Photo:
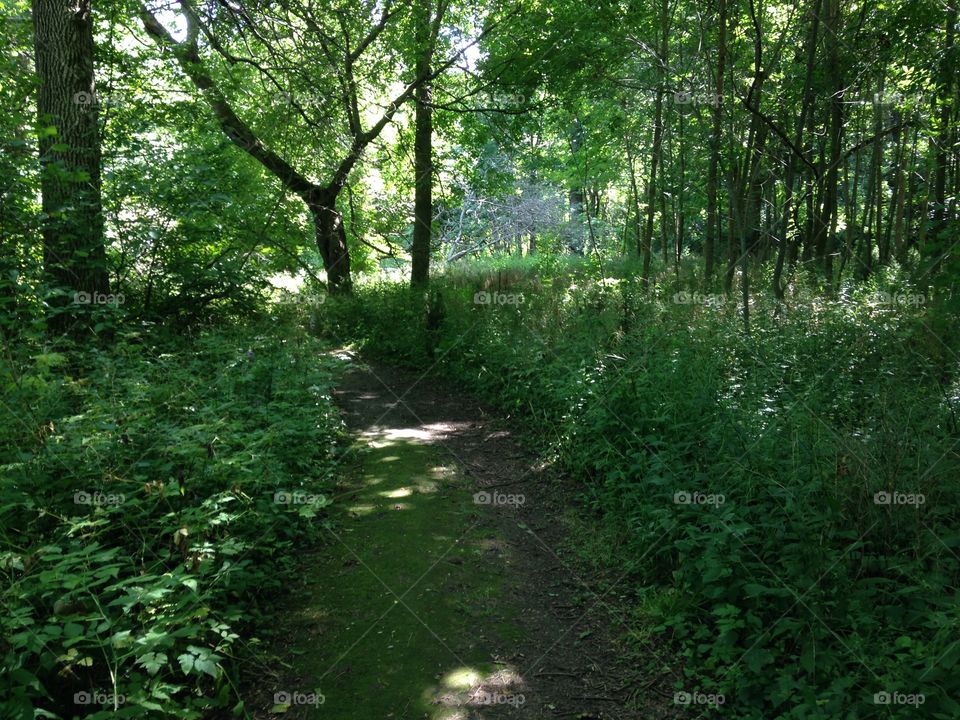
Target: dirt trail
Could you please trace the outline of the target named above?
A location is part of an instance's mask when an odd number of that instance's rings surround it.
[[[340,484],[327,552],[311,559],[294,607],[288,611],[290,643],[284,661],[296,670],[273,688],[289,702],[272,709],[289,717],[320,717],[338,720],[398,719],[471,720],[510,718],[680,718],[664,675],[650,675],[626,660],[616,643],[624,633],[622,610],[615,607],[618,577],[584,578],[564,548],[570,545],[558,486],[485,410],[437,380],[394,369],[353,363],[334,395],[357,442],[351,450],[353,473]]]

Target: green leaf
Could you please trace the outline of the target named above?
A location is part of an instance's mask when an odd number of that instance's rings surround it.
[[[159,653],[151,652],[139,657],[136,662],[143,667],[144,667],[148,674],[152,676],[156,675],[160,670],[168,664],[168,659],[165,653]],[[183,662],[181,658],[181,667],[183,667]],[[185,668],[184,672],[188,672]]]
[[[77,623],[71,622],[67,622],[63,627],[65,638],[74,638],[82,635],[84,631],[84,627]]]
[[[196,659],[196,656],[190,653],[184,653],[177,657],[184,675],[189,675],[193,671]]]

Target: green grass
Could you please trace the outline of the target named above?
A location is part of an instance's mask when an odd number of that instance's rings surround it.
[[[490,647],[496,638],[510,637],[519,632],[499,602],[504,568],[484,557],[483,541],[491,535],[480,525],[471,489],[454,465],[430,444],[405,438],[402,433],[388,431],[362,440],[361,461],[351,487],[337,504],[331,551],[312,564],[299,601],[287,616],[286,630],[302,653],[296,667],[308,687],[293,689],[305,693],[318,687],[326,700],[315,712],[317,717],[344,720],[360,717],[430,717],[438,720],[456,716],[456,703],[497,668],[491,662]]]

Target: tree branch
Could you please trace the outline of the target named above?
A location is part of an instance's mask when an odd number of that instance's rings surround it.
[[[187,38],[181,42],[176,41],[145,4],[140,4],[139,13],[146,32],[162,47],[171,51],[182,69],[208,102],[222,130],[233,143],[259,162],[282,182],[284,186],[305,199],[317,190],[318,186],[295,170],[289,163],[264,145],[252,130],[236,114],[201,63],[197,41],[199,29],[196,16],[185,1],[181,3],[187,23]]]

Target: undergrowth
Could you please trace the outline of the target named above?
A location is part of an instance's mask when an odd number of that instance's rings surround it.
[[[329,397],[336,362],[322,354],[323,343],[303,335],[287,307],[283,316],[239,321],[215,328],[166,330],[146,324],[116,333],[99,347],[51,346],[27,340],[9,349],[0,368],[3,391],[0,472],[0,572],[3,578],[0,623],[0,703],[4,718],[63,717],[199,717],[217,708],[245,711],[236,689],[241,661],[254,662],[259,650],[259,625],[295,564],[295,552],[319,536],[341,423]]]
[[[447,375],[522,420],[546,452],[560,460],[604,544],[594,552],[623,569],[643,622],[638,638],[654,630],[680,655],[684,678],[676,691],[725,696],[720,715],[742,718],[889,718],[921,713],[932,718],[958,717],[958,659],[960,516],[955,323],[948,299],[926,295],[890,275],[869,285],[843,287],[832,300],[793,287],[785,306],[761,296],[752,299],[752,333],[745,334],[736,301],[664,284],[646,292],[636,280],[607,268],[540,268],[529,262],[522,267],[483,268],[436,279],[426,295],[391,283],[361,286],[356,299],[329,303],[316,317],[323,333],[356,339],[367,352],[427,370],[436,364]]]

